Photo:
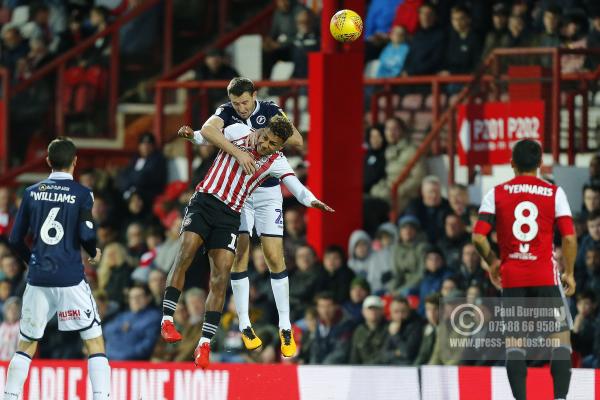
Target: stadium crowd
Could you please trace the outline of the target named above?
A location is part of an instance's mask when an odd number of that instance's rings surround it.
[[[327,247],[321,259],[306,241],[304,211],[291,197],[285,199],[285,257],[290,276],[290,305],[299,352],[294,359],[283,361],[279,354],[276,309],[270,286],[269,272],[260,246],[254,246],[251,253],[250,298],[252,324],[264,344],[258,351],[245,351],[232,299],[228,299],[219,332],[213,342],[216,362],[291,362],[313,364],[386,364],[409,365],[462,363],[461,358],[446,358],[437,336],[440,318],[439,300],[465,297],[474,302],[481,297],[498,295],[482,268],[480,258],[469,238],[477,214],[477,205],[471,203],[466,185],[455,184],[447,188],[420,163],[414,168],[408,180],[399,187],[399,221],[385,222],[385,215],[365,213],[365,227],[352,233],[349,242]],[[174,321],[185,339],[174,345],[159,340],[160,308],[167,275],[177,250],[182,212],[196,184],[204,177],[217,152],[212,146],[198,147],[192,182],[167,182],[167,156],[155,144],[152,133],[139,136],[138,153],[123,170],[81,170],[76,178],[95,193],[93,215],[98,225],[98,240],[103,253],[99,266],[86,265],[87,278],[94,291],[103,323],[108,357],[113,360],[190,361],[201,330],[208,275],[206,254],[198,254],[191,268]],[[495,47],[549,46],[590,47],[600,44],[600,9],[586,0],[492,2],[470,1],[371,0],[365,24],[367,59],[380,59],[379,76],[470,73],[485,54]],[[583,186],[583,206],[572,204],[580,245],[576,263],[577,293],[571,304],[575,317],[572,342],[582,366],[598,366],[600,351],[600,322],[597,305],[600,298],[600,155],[591,160],[589,179]],[[59,13],[64,19],[61,30],[52,26],[50,16],[66,2],[45,1],[35,9],[32,5],[22,26],[3,25],[1,63],[19,74],[45,59],[43,55],[67,50],[80,40],[85,25],[80,14]],[[416,150],[410,130],[401,118],[389,118],[382,127],[376,125],[366,128],[363,189],[366,202],[387,205],[392,184]],[[20,299],[25,287],[26,269],[6,242],[23,190],[2,187],[0,191],[0,359],[9,360],[17,344]],[[314,48],[318,35],[311,22],[319,3],[278,0],[270,40],[264,42],[268,68],[281,58],[295,61],[295,76],[306,75],[306,52]],[[78,333],[57,333],[51,323],[39,349],[41,358],[79,358],[83,356]],[[235,73],[223,68],[222,53],[214,52],[198,75],[207,78]],[[90,22],[97,30],[106,25],[107,9],[91,8]],[[573,69],[588,68],[594,60],[576,59]],[[5,0],[5,6],[15,8],[22,2]],[[560,265],[560,247],[555,251]],[[96,51],[102,56],[104,43]]]

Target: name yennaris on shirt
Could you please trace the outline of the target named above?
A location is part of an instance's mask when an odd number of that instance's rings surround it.
[[[553,189],[550,187],[528,184],[515,184],[511,185],[505,184],[502,188],[510,193],[508,194],[516,194],[525,193],[529,194],[545,196],[549,197],[553,195]]]

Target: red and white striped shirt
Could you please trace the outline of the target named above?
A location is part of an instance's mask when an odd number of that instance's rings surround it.
[[[254,130],[245,124],[236,123],[225,128],[223,132],[226,138],[238,147],[252,155],[258,168],[253,175],[247,175],[241,166],[233,156],[221,150],[214,161],[205,177],[196,187],[197,192],[212,194],[223,202],[234,211],[241,212],[244,203],[250,194],[265,180],[271,176],[281,179],[287,176],[295,175],[285,156],[280,152],[265,156],[259,155],[256,149],[248,146],[247,137]],[[200,133],[196,130],[193,141],[197,144],[207,144]]]

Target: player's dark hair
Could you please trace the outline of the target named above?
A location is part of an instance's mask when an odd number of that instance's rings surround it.
[[[600,210],[592,210],[588,215],[586,221],[592,221],[597,219],[600,218]]]
[[[68,169],[72,164],[76,154],[76,146],[69,138],[63,137],[59,137],[51,142],[48,147],[48,156],[49,162],[53,170],[61,170]]]
[[[316,294],[314,298],[314,302],[315,304],[320,300],[330,300],[335,303],[335,298],[332,292],[328,291],[324,291]]]
[[[516,143],[512,151],[512,159],[517,170],[522,173],[527,172],[531,172],[537,169],[541,165],[542,157],[542,149],[540,144],[534,140],[524,139]]]
[[[291,123],[288,119],[281,115],[276,115],[270,119],[268,125],[268,129],[274,134],[280,138],[285,142],[288,138],[292,136],[293,132],[293,127]]]
[[[227,87],[227,91],[228,95],[240,96],[247,92],[251,95],[256,91],[254,84],[250,79],[243,77],[234,77],[230,82]]]

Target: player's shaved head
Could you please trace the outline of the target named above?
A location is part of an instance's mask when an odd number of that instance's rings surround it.
[[[516,143],[512,152],[512,158],[513,166],[518,172],[522,173],[533,172],[540,167],[542,159],[542,149],[540,144],[536,141],[528,139],[524,139]]]
[[[51,142],[48,147],[48,162],[53,170],[65,170],[71,167],[76,155],[76,146],[69,138],[63,137],[59,137]]]

